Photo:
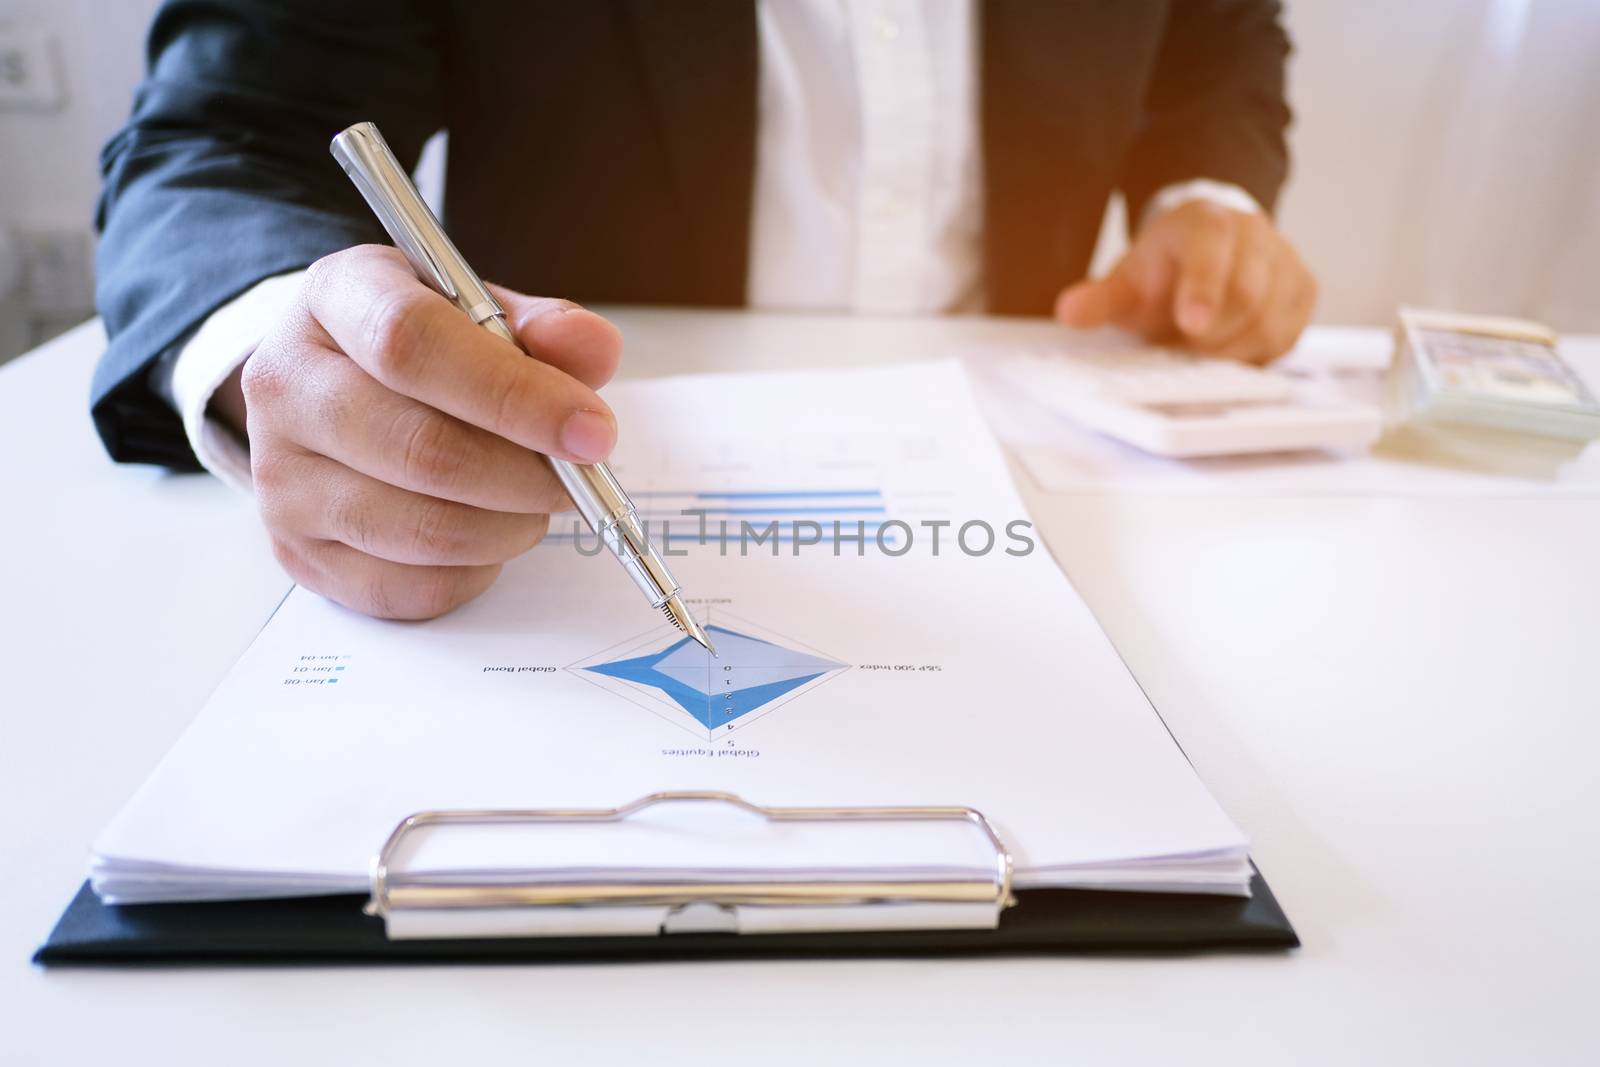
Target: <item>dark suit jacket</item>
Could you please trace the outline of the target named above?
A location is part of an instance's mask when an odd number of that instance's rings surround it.
[[[104,149],[98,303],[112,341],[92,382],[93,419],[113,458],[194,468],[178,419],[147,383],[152,362],[188,337],[211,311],[263,278],[384,235],[327,151],[329,137],[356,120],[373,119],[408,167],[432,132],[450,130],[445,222],[464,254],[484,276],[527,292],[596,301],[737,305],[744,301],[755,142],[758,49],[754,0],[168,0],[150,30],[148,71],[127,126]],[[1084,274],[1109,192],[1122,188],[1134,215],[1166,183],[1203,176],[1240,184],[1270,209],[1286,173],[1284,69],[1288,46],[1275,0],[990,0],[979,8],[987,305],[997,313],[1047,313],[1056,291]]]

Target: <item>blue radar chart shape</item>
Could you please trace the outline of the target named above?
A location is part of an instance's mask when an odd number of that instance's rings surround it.
[[[570,667],[590,680],[639,704],[644,697],[653,711],[670,710],[664,717],[708,740],[741,727],[807,688],[845,669],[848,665],[773,634],[749,632],[761,628],[746,624],[708,621],[704,623],[718,650],[716,658],[675,629],[658,630]]]

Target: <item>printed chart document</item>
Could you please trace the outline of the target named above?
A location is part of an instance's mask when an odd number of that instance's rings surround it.
[[[631,582],[571,514],[555,518],[548,541],[511,564],[483,597],[436,621],[403,624],[369,619],[295,588],[162,764],[93,846],[92,886],[113,903],[365,892],[371,858],[399,819],[423,809],[617,807],[656,790],[724,790],[761,805],[969,805],[985,813],[1017,857],[1017,885],[1247,894],[1247,841],[1206,791],[1109,642],[1032,528],[957,364],[945,362],[843,371],[685,377],[625,384],[608,391],[624,434],[613,466],[672,553],[669,562],[721,654],[714,659],[647,607]],[[409,862],[410,873],[466,869],[482,875],[616,878],[810,876],[870,870],[891,878],[992,869],[992,855],[966,826],[767,824],[732,809],[687,814],[660,807],[627,824],[469,830],[430,841]]]

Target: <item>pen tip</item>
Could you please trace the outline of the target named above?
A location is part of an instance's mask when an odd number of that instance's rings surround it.
[[[664,612],[675,625],[702,646],[714,657],[718,654],[708,634],[689,611],[677,594],[673,594],[662,606]]]

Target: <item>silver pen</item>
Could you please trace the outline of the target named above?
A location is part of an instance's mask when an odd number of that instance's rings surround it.
[[[518,343],[506,322],[505,311],[461,256],[372,122],[362,122],[349,127],[332,140],[331,150],[421,280],[461,307],[480,326],[514,345]],[[606,464],[581,464],[545,457],[590,528],[610,550],[654,607],[662,610],[675,625],[715,655],[709,636],[685,607],[677,583],[653,546],[630,498]]]

